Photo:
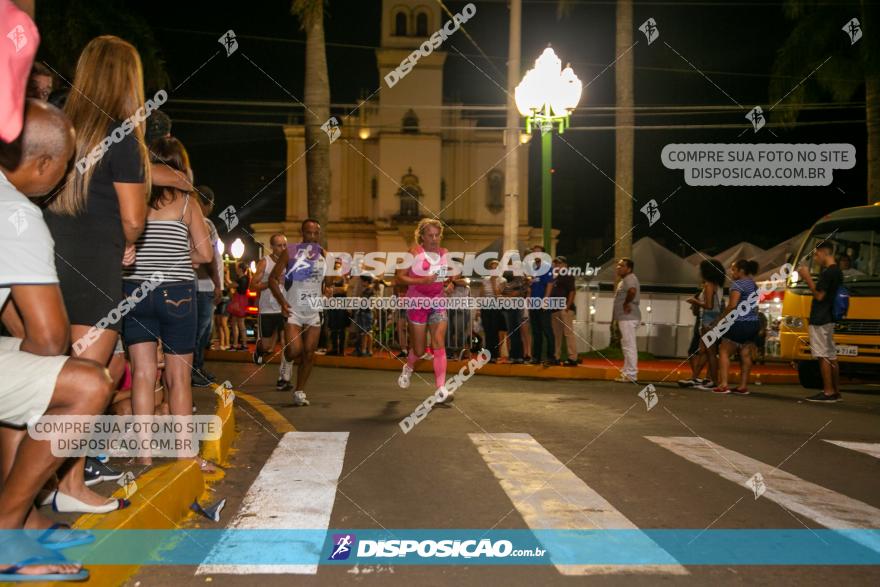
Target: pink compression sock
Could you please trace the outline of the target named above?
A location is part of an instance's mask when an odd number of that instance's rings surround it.
[[[434,349],[433,361],[433,365],[435,377],[435,382],[437,389],[445,384],[446,377],[447,359],[445,349]]]

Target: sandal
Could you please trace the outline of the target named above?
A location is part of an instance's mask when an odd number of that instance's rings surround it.
[[[90,532],[82,530],[73,530],[70,525],[63,523],[55,523],[41,534],[37,538],[37,542],[49,550],[60,550],[90,544],[95,541],[95,536]]]
[[[4,532],[4,536],[0,540],[0,550],[3,554],[3,560],[17,560],[17,562],[0,570],[0,582],[49,582],[86,581],[89,577],[88,570],[82,569],[75,573],[60,573],[24,574],[19,572],[25,568],[31,566],[62,565],[79,565],[79,563],[67,560],[62,554],[48,548],[26,535],[26,532]]]

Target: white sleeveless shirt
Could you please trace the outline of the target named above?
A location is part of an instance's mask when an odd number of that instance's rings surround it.
[[[267,286],[265,289],[261,290],[258,305],[260,314],[281,314],[281,307],[268,285],[269,277],[276,263],[269,254],[264,257],[266,261],[266,267],[261,279],[260,283]],[[283,278],[279,285],[283,295],[285,294]]]

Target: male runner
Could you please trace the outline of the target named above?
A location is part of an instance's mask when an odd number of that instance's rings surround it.
[[[281,306],[275,298],[269,286],[269,277],[282,254],[287,250],[287,239],[283,234],[278,233],[271,236],[269,241],[271,253],[263,257],[256,266],[256,270],[251,281],[251,289],[259,294],[258,306],[259,310],[259,334],[253,355],[254,364],[263,365],[265,355],[271,354],[274,350],[277,340],[281,336],[283,348],[285,318],[281,312]],[[276,383],[276,389],[286,391],[292,390],[290,382],[292,364],[288,362],[282,352],[281,363],[279,369],[279,377]]]
[[[294,392],[294,406],[309,406],[304,389],[314,363],[314,357],[321,331],[322,315],[320,306],[326,270],[325,253],[319,243],[321,227],[317,220],[309,218],[301,224],[302,242],[287,245],[270,273],[269,286],[280,306],[282,315],[288,319],[285,328],[286,345],[284,355],[288,361],[298,364],[296,388]],[[287,292],[282,292],[281,285],[283,281]]]

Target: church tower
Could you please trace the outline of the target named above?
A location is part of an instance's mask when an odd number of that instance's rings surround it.
[[[378,93],[378,166],[385,172],[378,175],[378,216],[405,222],[441,213],[442,145],[443,66],[447,55],[442,46],[426,56],[419,52],[419,47],[442,25],[441,10],[437,2],[426,0],[383,0],[380,48],[376,50],[380,89]],[[415,52],[417,63],[404,74],[400,64]],[[400,188],[405,175],[411,183],[413,175],[418,181],[418,191]]]

